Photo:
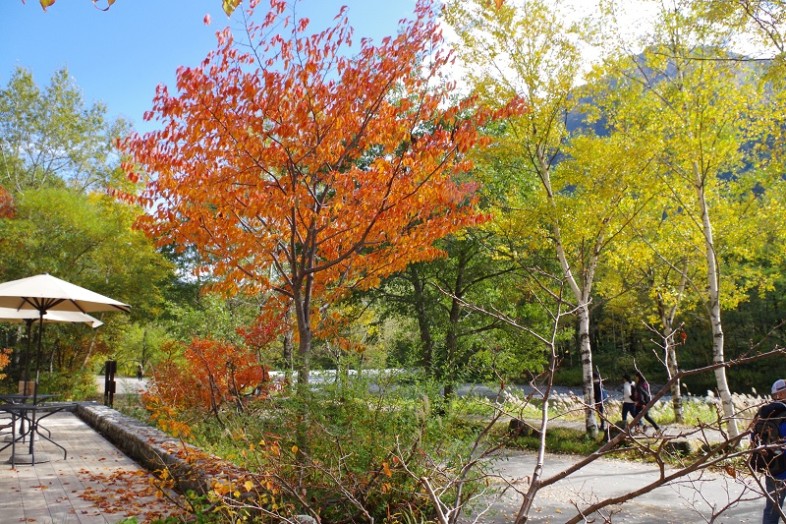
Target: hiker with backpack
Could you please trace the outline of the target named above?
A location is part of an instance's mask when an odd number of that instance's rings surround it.
[[[635,373],[636,377],[635,389],[637,398],[636,403],[636,416],[643,411],[644,411],[642,418],[647,421],[652,425],[656,432],[660,431],[659,425],[653,420],[649,414],[649,409],[645,406],[651,401],[651,395],[650,386],[646,379],[641,372],[637,370]],[[643,427],[646,431],[646,426]]]
[[[772,384],[771,393],[773,401],[761,407],[758,411],[751,425],[751,447],[755,448],[749,456],[749,464],[753,470],[763,472],[765,476],[766,500],[762,524],[775,524],[781,521],[782,508],[786,492],[786,434],[786,380],[778,379]]]

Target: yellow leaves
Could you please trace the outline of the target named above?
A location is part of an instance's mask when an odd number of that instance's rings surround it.
[[[54,4],[56,0],[40,0],[40,4],[43,9],[46,10],[46,9]]]
[[[242,0],[222,0],[222,7],[227,16],[231,16],[234,11],[240,4]]]
[[[220,497],[224,497],[232,491],[232,487],[231,483],[222,481],[215,481],[211,488],[212,492]]]
[[[244,487],[247,492],[251,492],[255,488],[255,484],[251,480],[247,480],[244,484]]]
[[[392,477],[392,472],[387,462],[382,462],[382,468],[383,474],[389,478]]]

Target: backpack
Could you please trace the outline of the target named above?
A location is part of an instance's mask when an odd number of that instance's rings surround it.
[[[762,446],[772,446],[781,442],[782,447],[769,447],[765,449],[754,449],[749,456],[748,464],[754,471],[767,472],[772,476],[780,475],[786,471],[786,445],[781,429],[781,425],[786,422],[786,405],[782,402],[774,402],[760,408],[751,435],[751,446],[755,448]]]
[[[651,398],[648,385],[645,386],[646,382],[640,383],[642,384],[636,383],[635,389],[638,395],[638,402],[645,405],[650,402]]]
[[[633,403],[639,403],[640,399],[639,389],[636,383],[631,383],[631,392],[630,397]]]

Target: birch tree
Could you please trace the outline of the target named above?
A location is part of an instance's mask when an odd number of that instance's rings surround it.
[[[756,266],[765,244],[780,236],[780,231],[762,225],[767,224],[778,211],[777,198],[782,189],[773,169],[772,143],[782,117],[774,96],[757,81],[755,68],[737,60],[729,48],[730,33],[698,16],[691,2],[676,2],[673,9],[663,9],[642,53],[630,56],[619,82],[639,91],[644,102],[636,106],[636,118],[653,149],[657,162],[653,184],[659,184],[672,201],[671,216],[683,215],[694,232],[683,240],[702,254],[706,281],[700,288],[712,332],[712,354],[718,391],[731,438],[738,435],[734,409],[723,363],[726,359],[722,318],[723,307],[736,307],[754,287],[766,292],[772,284]]]
[[[457,51],[466,64],[473,64],[466,74],[473,85],[491,104],[515,95],[524,99],[530,111],[521,117],[510,120],[497,147],[485,154],[496,158],[511,175],[509,188],[494,225],[507,239],[515,239],[521,252],[549,247],[558,263],[566,283],[577,320],[578,349],[581,356],[586,429],[591,435],[597,432],[595,413],[591,410],[593,361],[590,339],[590,309],[596,270],[604,251],[629,221],[631,216],[646,199],[632,200],[637,174],[646,164],[646,158],[635,152],[638,144],[621,142],[612,137],[597,137],[589,126],[571,133],[570,128],[582,119],[581,100],[590,94],[579,82],[584,64],[580,47],[588,44],[591,33],[583,24],[570,24],[560,2],[528,1],[490,7],[482,0],[449,3],[445,17],[456,32],[461,43]]]

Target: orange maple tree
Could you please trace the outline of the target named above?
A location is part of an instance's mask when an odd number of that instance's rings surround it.
[[[143,400],[159,426],[175,434],[188,434],[187,428],[182,427],[181,412],[195,408],[208,410],[218,417],[223,406],[229,402],[241,407],[244,394],[259,387],[268,379],[267,370],[260,364],[256,354],[249,348],[215,340],[195,339],[182,351],[184,359],[180,362],[171,359],[161,363],[152,370],[150,390],[145,393]]]
[[[147,184],[139,199],[152,210],[139,224],[162,244],[193,245],[210,264],[205,270],[222,279],[219,287],[228,293],[279,292],[292,304],[297,328],[298,384],[308,384],[309,358],[318,311],[354,288],[367,288],[412,262],[433,259],[442,253],[432,245],[436,240],[487,218],[476,210],[476,185],[466,176],[472,165],[462,154],[480,140],[479,128],[491,119],[521,109],[515,101],[495,113],[475,106],[472,97],[455,101],[454,86],[443,77],[452,56],[444,48],[432,1],[418,0],[412,20],[402,20],[397,36],[383,38],[378,46],[364,38],[355,54],[350,56],[353,32],[343,8],[330,29],[308,34],[308,20],[289,17],[285,0],[270,0],[271,9],[259,24],[250,10],[246,44],[237,43],[228,28],[218,34],[218,47],[197,67],[180,67],[177,73],[177,95],[171,95],[166,86],[159,86],[148,119],[161,122],[160,130],[132,135],[120,143],[132,160],[124,165],[132,181],[144,179]]]

